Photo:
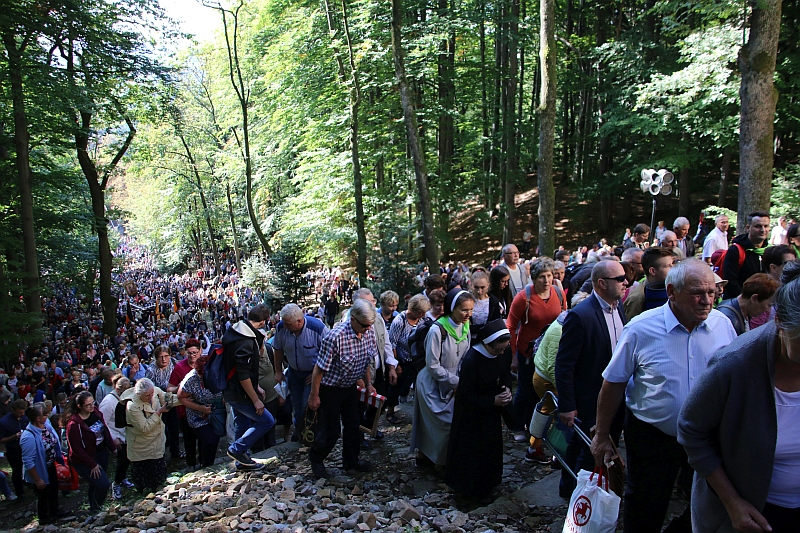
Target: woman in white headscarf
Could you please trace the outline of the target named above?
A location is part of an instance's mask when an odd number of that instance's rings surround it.
[[[446,466],[448,445],[454,405],[454,395],[458,387],[459,381],[458,373],[461,360],[470,348],[469,320],[472,314],[475,302],[474,296],[467,291],[455,287],[446,295],[444,314],[430,328],[425,341],[426,355],[426,367],[419,372],[416,383],[415,403],[411,439],[411,451],[418,450],[417,465],[423,465],[432,463],[439,468]]]

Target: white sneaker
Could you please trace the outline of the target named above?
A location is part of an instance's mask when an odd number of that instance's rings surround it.
[[[18,496],[12,492],[6,499],[9,501],[13,501],[18,499]]]

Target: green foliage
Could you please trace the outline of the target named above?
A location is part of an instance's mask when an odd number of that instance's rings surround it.
[[[796,220],[800,220],[800,165],[794,164],[786,167],[783,171],[776,173],[773,180],[771,213],[775,219],[780,216],[785,216]]]
[[[737,211],[730,209],[718,206],[713,205],[709,205],[703,210],[705,213],[707,218],[712,218],[718,215],[726,215],[729,220],[730,227],[735,229],[737,223],[738,215]]]

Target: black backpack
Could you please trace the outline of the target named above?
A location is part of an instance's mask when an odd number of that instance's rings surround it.
[[[426,315],[421,320],[412,330],[408,338],[409,350],[411,355],[413,367],[418,371],[422,370],[426,365],[425,339],[430,329],[437,322]],[[437,324],[442,331],[442,344],[446,336],[446,332],[441,324]]]
[[[129,397],[128,399],[119,401],[115,408],[115,422],[114,424],[116,428],[121,429],[127,427],[132,427],[132,425],[127,423],[127,419],[126,412],[127,405],[131,400]]]

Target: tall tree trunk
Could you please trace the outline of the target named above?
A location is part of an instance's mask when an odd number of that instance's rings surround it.
[[[518,24],[520,7],[519,0],[510,0],[511,6],[508,21],[507,70],[505,76],[503,122],[504,149],[506,162],[506,178],[504,199],[505,225],[504,223],[503,243],[513,243],[516,210],[515,197],[519,173],[516,142],[517,136],[516,107],[516,94],[518,67],[517,51],[518,47]]]
[[[37,319],[32,324],[36,327],[41,326],[41,306],[38,263],[33,209],[32,182],[29,154],[30,134],[25,102],[22,68],[22,56],[29,41],[28,37],[18,46],[16,36],[9,31],[2,36],[7,55],[8,67],[8,76],[11,88],[14,126],[14,144],[16,152],[16,166],[18,175],[20,198],[20,214],[25,265],[25,280],[26,292],[24,296],[25,308],[28,313],[38,313]]]
[[[349,95],[351,164],[353,168],[354,199],[356,214],[357,248],[357,271],[361,280],[366,280],[366,252],[367,248],[363,202],[363,180],[359,148],[359,119],[358,115],[361,101],[361,91],[350,34],[347,10],[346,0],[341,1],[343,27],[348,53],[348,65],[350,72],[349,79],[346,75],[344,64],[338,45],[334,42],[333,49],[338,68],[339,78],[342,85],[350,87]],[[325,0],[324,3],[330,36],[333,40],[338,32],[331,5]]]
[[[229,215],[234,243],[235,259],[236,260],[237,272],[241,275],[240,247],[237,228],[236,228],[230,184],[226,182],[226,191],[228,211]]]
[[[238,17],[239,11],[244,6],[244,0],[239,0],[238,6],[232,11],[219,7],[214,7],[222,14],[223,27],[229,66],[229,78],[236,93],[242,114],[243,150],[242,156],[245,164],[246,190],[246,204],[251,223],[261,246],[267,256],[271,255],[272,251],[268,241],[264,235],[254,207],[252,195],[252,161],[250,147],[249,115],[248,113],[250,97],[249,90],[244,83],[238,53],[238,29],[239,21]],[[233,18],[233,40],[232,44],[228,30],[228,14]]]
[[[408,139],[414,165],[416,182],[418,191],[426,261],[431,273],[438,272],[438,253],[436,246],[432,215],[431,201],[428,186],[428,178],[424,152],[419,141],[416,114],[412,104],[405,72],[404,53],[402,45],[402,0],[392,0],[392,45],[394,65]]]
[[[540,117],[541,121],[538,164],[539,212],[539,254],[545,256],[552,256],[555,245],[555,192],[553,182],[553,167],[556,109],[556,60],[554,0],[540,0],[540,59],[542,75]]]
[[[773,141],[774,117],[778,95],[773,83],[781,20],[781,0],[764,0],[759,2],[751,1],[750,32],[748,42],[740,49],[739,64],[742,75],[740,91],[741,106],[739,147],[740,167],[738,212],[744,215],[754,211],[769,211],[773,170]],[[746,216],[739,216],[737,223],[737,233],[743,233],[746,222]]]
[[[220,258],[218,248],[214,234],[211,219],[209,213],[209,209],[202,184],[201,177],[197,165],[190,148],[183,134],[179,132],[178,135],[184,147],[190,165],[195,176],[197,186],[203,208],[203,216],[206,222],[209,237],[215,266],[215,273],[220,274]]]
[[[730,182],[732,165],[732,160],[733,152],[731,147],[726,147],[723,151],[722,161],[720,170],[721,172],[721,177],[718,198],[718,206],[722,207],[726,206],[727,187]]]
[[[454,74],[455,64],[455,33],[451,30],[446,38],[439,43],[438,68],[438,101],[439,105],[438,128],[438,177],[441,191],[451,187],[453,182],[454,134],[455,90]],[[448,237],[449,233],[450,208],[446,203],[441,202],[438,209],[439,217],[438,224],[440,235]],[[450,6],[448,0],[438,0],[438,9],[439,15],[444,21],[450,18]],[[443,252],[446,256],[450,250],[450,238],[444,238]]]
[[[91,128],[92,113],[88,111],[79,111],[80,124],[76,123],[75,142],[78,161],[89,186],[93,213],[93,229],[97,233],[100,265],[100,297],[103,315],[103,332],[112,337],[116,335],[117,326],[116,319],[118,300],[112,293],[112,275],[113,262],[108,233],[108,220],[105,210],[105,191],[111,174],[130,146],[135,135],[136,130],[131,120],[125,117],[129,129],[126,139],[110,163],[105,169],[102,178],[88,150]]]
[[[493,181],[490,177],[491,165],[490,143],[489,132],[487,76],[488,66],[486,62],[486,36],[485,19],[486,5],[485,0],[481,0],[480,5],[479,38],[480,49],[481,101],[482,133],[482,159],[483,181],[485,189],[485,208],[490,211],[493,207]]]

